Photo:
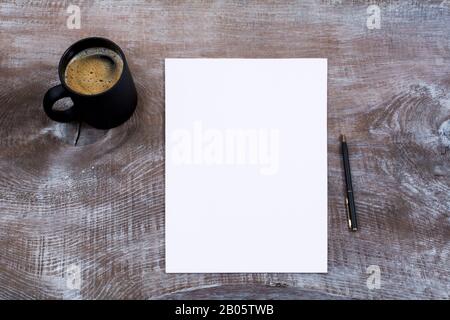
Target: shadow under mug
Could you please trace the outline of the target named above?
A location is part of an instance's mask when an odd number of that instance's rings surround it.
[[[44,110],[48,117],[55,121],[62,122],[83,121],[93,127],[100,129],[108,129],[118,126],[123,123],[131,117],[137,105],[137,92],[128,66],[124,54],[118,45],[108,39],[96,37],[81,39],[68,48],[62,56],[59,63],[58,71],[61,84],[49,89],[44,96],[43,103]],[[73,57],[85,49],[98,47],[105,48],[112,50],[120,56],[123,62],[123,67],[122,72],[118,80],[112,87],[107,90],[97,94],[87,95],[73,91],[65,82],[65,69]],[[59,99],[70,97],[73,102],[73,106],[65,110],[54,110],[53,106]]]

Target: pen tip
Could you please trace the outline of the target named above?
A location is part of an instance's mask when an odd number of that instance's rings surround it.
[[[342,142],[346,142],[346,136],[343,134],[341,134],[341,140]]]

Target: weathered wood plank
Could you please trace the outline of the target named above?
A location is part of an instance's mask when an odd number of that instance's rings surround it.
[[[450,5],[437,1],[378,1],[382,15],[381,30],[366,29],[367,6],[374,1],[286,1],[278,4],[270,1],[98,1],[80,2],[82,22],[80,31],[66,28],[68,1],[1,1],[0,6],[0,169],[0,298],[171,298],[188,297],[315,298],[319,297],[370,298],[450,298],[450,242]],[[309,274],[164,274],[164,85],[163,62],[165,57],[324,57],[329,59],[328,122],[329,152],[329,273],[325,275]],[[74,40],[93,35],[108,37],[120,44],[125,51],[138,88],[139,103],[136,115],[122,127],[98,133],[84,127],[77,147],[72,143],[77,127],[51,122],[42,111],[41,100],[47,88],[58,83],[56,68],[60,55]],[[342,131],[348,136],[361,231],[352,235],[346,230],[342,172],[337,138]],[[381,290],[368,290],[366,268],[370,265],[381,266]],[[67,270],[81,271],[80,291],[67,283]]]

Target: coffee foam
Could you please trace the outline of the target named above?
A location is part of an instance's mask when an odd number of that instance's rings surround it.
[[[77,93],[88,95],[92,95],[101,93],[113,87],[120,77],[123,69],[123,62],[119,54],[107,48],[89,48],[80,52],[71,59],[66,68],[64,78],[67,86]]]

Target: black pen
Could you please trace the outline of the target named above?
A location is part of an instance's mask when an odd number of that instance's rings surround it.
[[[348,226],[351,231],[357,231],[358,226],[357,225],[356,207],[355,204],[353,190],[351,175],[350,164],[349,160],[348,149],[345,135],[341,134],[341,148],[343,159],[343,164],[345,173],[346,195],[347,216],[348,222]]]

